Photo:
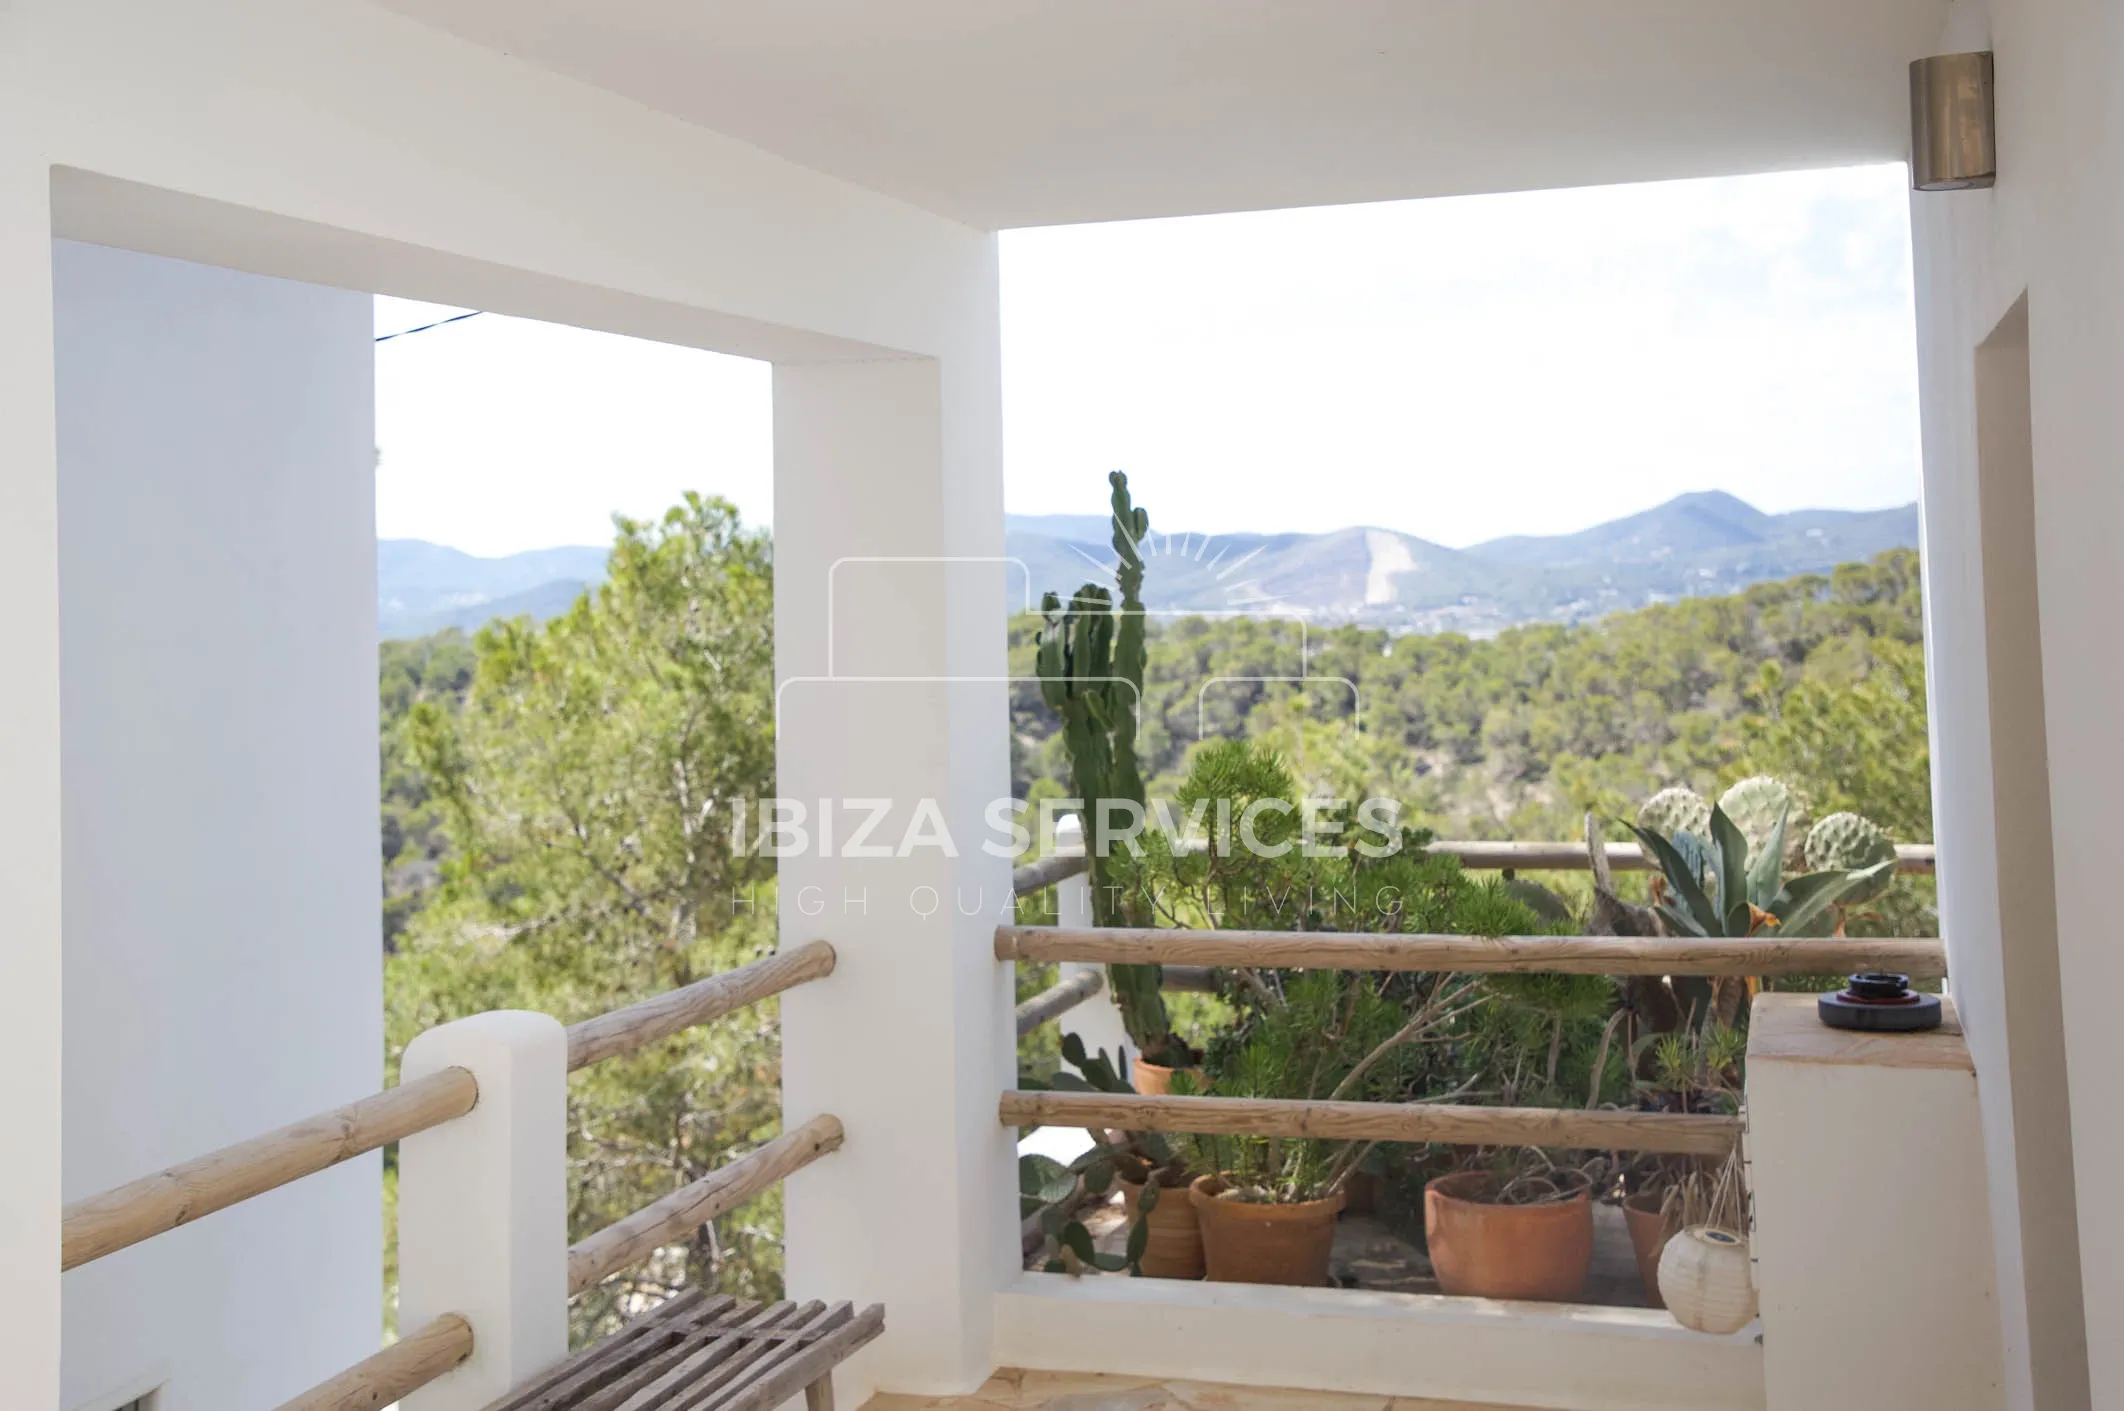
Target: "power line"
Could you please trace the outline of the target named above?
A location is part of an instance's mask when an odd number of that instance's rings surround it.
[[[374,341],[379,343],[425,331],[474,317],[485,311],[475,310],[419,326],[376,337]]]

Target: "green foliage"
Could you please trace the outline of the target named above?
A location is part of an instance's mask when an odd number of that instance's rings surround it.
[[[1138,756],[1151,795],[1171,797],[1203,741],[1249,737],[1278,749],[1305,793],[1402,799],[1407,823],[1450,838],[1574,839],[1586,812],[1619,817],[1667,785],[1687,785],[1707,797],[1747,774],[1775,773],[1791,783],[1813,813],[1860,810],[1907,842],[1931,839],[1917,554],[1897,551],[1821,574],[1756,585],[1739,594],[1668,603],[1578,626],[1526,625],[1481,641],[1453,634],[1402,637],[1358,627],[1308,628],[1302,662],[1298,625],[1269,618],[1179,619],[1150,628]],[[1056,722],[1030,684],[1013,690],[1016,788],[1068,777],[1067,757]],[[1037,621],[1013,623],[1011,672],[1031,676]],[[1928,935],[1932,918],[1915,910],[1905,923]]]
[[[421,640],[384,640],[379,647],[379,676],[384,943],[388,952],[438,883],[449,846],[441,809],[415,759],[409,735],[409,719],[415,707],[424,704],[448,714],[458,709],[470,684],[477,659],[471,641],[452,628]]]
[[[1275,1001],[1255,1005],[1241,1029],[1222,1037],[1210,1053],[1211,1089],[1219,1096],[1393,1101],[1406,1091],[1425,1062],[1420,1052],[1401,1036],[1410,1019],[1407,1009],[1372,975],[1336,971],[1306,971],[1287,976]],[[1338,1188],[1362,1156],[1366,1144],[1344,1141],[1244,1136],[1198,1135],[1183,1139],[1190,1166],[1222,1176],[1233,1198],[1284,1203],[1320,1199]],[[1176,1074],[1174,1091],[1193,1086]]]
[[[458,708],[434,694],[413,703],[401,728],[446,842],[440,889],[409,923],[385,969],[390,1061],[425,1027],[490,1008],[539,1009],[571,1022],[754,960],[774,946],[772,861],[732,851],[730,801],[773,793],[771,571],[766,538],[742,530],[729,504],[692,496],[656,524],[621,521],[606,584],[542,627],[526,619],[488,625],[475,638],[476,665]],[[766,1004],[572,1075],[570,1086],[570,1238],[580,1238],[771,1138],[779,1128],[777,1019]],[[576,1301],[578,1336],[609,1327],[631,1303],[688,1282],[768,1298],[780,1292],[780,1195],[773,1191],[722,1217],[684,1247]]]

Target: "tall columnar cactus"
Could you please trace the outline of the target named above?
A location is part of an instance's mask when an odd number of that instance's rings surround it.
[[[1873,873],[1881,863],[1893,863],[1897,854],[1891,835],[1860,814],[1841,811],[1824,817],[1807,832],[1803,858],[1811,871],[1868,871],[1872,878],[1862,886],[1845,893],[1840,905],[1853,906],[1877,899],[1893,883],[1893,868]]]
[[[1104,800],[1130,801],[1141,811],[1147,799],[1136,756],[1136,727],[1147,656],[1144,613],[1140,595],[1144,568],[1139,546],[1148,531],[1148,513],[1132,504],[1125,473],[1110,474],[1113,537],[1120,599],[1118,615],[1108,590],[1090,583],[1079,588],[1065,611],[1054,593],[1045,594],[1035,663],[1045,701],[1061,718],[1075,796],[1084,801],[1094,924],[1102,926],[1132,923],[1130,900],[1113,880]],[[1162,969],[1154,965],[1110,966],[1110,984],[1126,1030],[1142,1056],[1156,1063],[1175,1057],[1178,1049],[1162,999]]]
[[[1799,823],[1798,812],[1788,787],[1775,777],[1761,775],[1742,779],[1730,787],[1720,798],[1719,807],[1738,829],[1747,844],[1747,861],[1751,867],[1775,832],[1781,841]]]
[[[1710,834],[1710,805],[1693,790],[1682,785],[1664,789],[1655,794],[1640,807],[1637,817],[1637,825],[1670,839],[1684,831],[1708,842]]]

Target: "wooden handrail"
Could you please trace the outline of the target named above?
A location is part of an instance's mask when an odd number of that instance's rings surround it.
[[[838,1117],[820,1116],[576,1243],[568,1251],[569,1292],[571,1297],[648,1258],[655,1250],[672,1243],[842,1145],[845,1135]]]
[[[1018,1005],[1015,1014],[1016,1034],[1021,1037],[1098,993],[1105,985],[1104,971],[1097,969],[1084,969]]]
[[[470,1324],[457,1314],[444,1314],[374,1355],[280,1406],[277,1411],[378,1411],[436,1379],[470,1357],[475,1342]]]
[[[833,947],[821,939],[780,953],[568,1027],[568,1070],[572,1071],[631,1051],[808,981],[832,975],[837,960]]]
[[[1438,1104],[1119,1095],[1044,1091],[1006,1091],[999,1102],[999,1122],[1013,1128],[1038,1125],[1145,1131],[1474,1145],[1513,1145],[1724,1156],[1741,1136],[1741,1119],[1726,1116],[1596,1110],[1461,1106]]]
[[[1581,871],[1591,868],[1584,844],[1546,841],[1435,841],[1427,846],[1427,852],[1457,856],[1465,866],[1476,870]],[[1082,853],[1054,854],[1014,870],[1014,893],[1025,896],[1085,870],[1088,861]],[[1896,846],[1898,873],[1932,875],[1936,869],[1936,852],[1934,844],[1902,844]],[[1640,871],[1652,869],[1638,843],[1609,843],[1604,849],[1609,865],[1616,870]]]
[[[993,950],[998,960],[1450,972],[1761,976],[1891,970],[1924,978],[1945,975],[1944,943],[1930,939],[1775,939],[1712,940],[1599,936],[1494,938],[1446,935],[1111,928],[1058,928],[998,926]]]
[[[1088,859],[1082,852],[1053,854],[1016,868],[1013,873],[1013,889],[1015,895],[1024,895],[1038,891],[1086,870]]]
[[[62,1213],[62,1270],[72,1269],[219,1210],[466,1114],[477,1103],[478,1085],[469,1069],[452,1067],[67,1205]]]
[[[219,1210],[466,1114],[477,1103],[478,1085],[470,1071],[455,1066],[67,1205],[62,1215],[62,1270],[69,1270]],[[570,1071],[618,1055],[834,971],[835,953],[827,942],[817,941],[571,1026],[567,1032]]]

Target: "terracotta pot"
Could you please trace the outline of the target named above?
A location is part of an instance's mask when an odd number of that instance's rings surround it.
[[[1345,1212],[1354,1215],[1376,1213],[1382,1184],[1380,1177],[1375,1173],[1361,1170],[1352,1173],[1345,1185]]]
[[[1193,1183],[1188,1194],[1200,1220],[1207,1276],[1212,1281],[1321,1287],[1327,1282],[1337,1216],[1344,1203],[1340,1191],[1326,1199],[1292,1204],[1264,1204],[1223,1198],[1224,1183],[1216,1176],[1202,1176]]]
[[[1659,1283],[1669,1311],[1681,1325],[1702,1332],[1724,1334],[1740,1331],[1758,1312],[1747,1243],[1739,1237],[1722,1230],[1694,1226],[1675,1235],[1666,1244],[1659,1264]]]
[[[1662,1187],[1638,1192],[1626,1198],[1621,1206],[1647,1300],[1651,1307],[1666,1307],[1659,1288],[1659,1264],[1664,1247],[1671,1233],[1660,1210],[1666,1193]]]
[[[1145,1277],[1195,1280],[1204,1277],[1205,1267],[1202,1232],[1188,1187],[1160,1187],[1159,1198],[1146,1216],[1147,1242],[1140,1264]],[[1132,1229],[1138,1204],[1143,1187],[1121,1180],[1126,1217]]]
[[[1565,1200],[1522,1206],[1500,1205],[1477,1199],[1495,1186],[1490,1174],[1474,1170],[1436,1178],[1425,1187],[1425,1226],[1430,1258],[1443,1293],[1504,1299],[1573,1300],[1582,1294],[1591,1263],[1593,1228],[1590,1195],[1585,1191]]]
[[[1204,1088],[1201,1070],[1197,1068],[1178,1069],[1150,1063],[1138,1055],[1133,1057],[1132,1077],[1135,1090],[1142,1095],[1170,1095],[1172,1078],[1175,1072],[1185,1071],[1193,1075],[1198,1093]]]

